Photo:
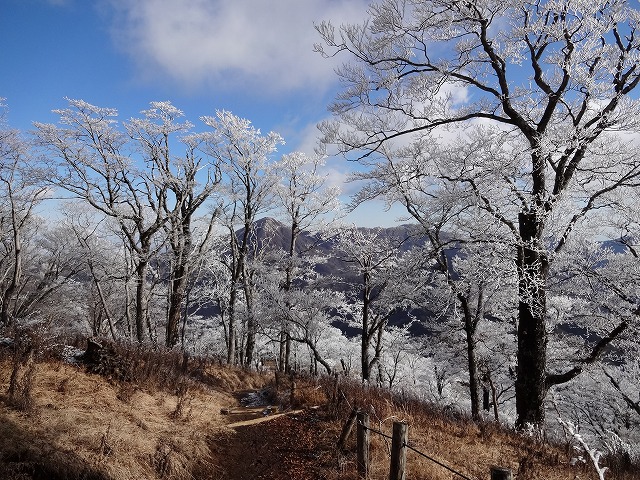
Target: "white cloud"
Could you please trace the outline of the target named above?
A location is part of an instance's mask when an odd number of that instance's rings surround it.
[[[292,146],[293,149],[306,153],[308,155],[313,155],[316,149],[319,145],[319,141],[320,133],[317,126],[318,119],[314,123],[310,123],[305,125],[294,125],[285,131],[285,136],[288,140],[288,145]]]
[[[281,93],[296,89],[323,89],[336,80],[333,63],[313,52],[313,44],[321,40],[312,24],[331,19],[336,24],[361,21],[366,16],[367,0],[279,0],[275,2],[260,0],[108,0],[117,12],[113,19],[113,33],[118,45],[130,55],[144,76],[166,75],[184,87],[195,88],[211,85],[231,87],[260,87],[263,93]]]

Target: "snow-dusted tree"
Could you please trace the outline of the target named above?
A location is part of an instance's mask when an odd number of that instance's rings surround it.
[[[183,113],[169,102],[152,102],[149,109],[142,111],[142,117],[128,120],[122,129],[117,125],[117,110],[98,107],[81,100],[68,99],[69,108],[54,111],[60,116],[59,125],[36,123],[38,140],[50,156],[52,163],[51,175],[53,183],[85,201],[103,215],[115,221],[129,250],[136,283],[135,306],[135,327],[137,341],[145,341],[145,327],[151,337],[155,337],[148,313],[150,294],[149,269],[163,243],[159,235],[162,231],[166,232],[171,250],[168,313],[165,343],[171,347],[177,343],[186,286],[189,280],[189,267],[198,249],[194,246],[191,231],[194,216],[213,192],[220,179],[216,163],[206,162],[196,154],[197,138],[185,135],[192,126],[189,122],[180,122]],[[181,141],[186,147],[186,154],[174,155],[170,149],[174,141]]]
[[[367,171],[353,174],[354,179],[367,181],[366,185],[353,200],[358,204],[381,195],[388,203],[401,202],[413,220],[418,222],[420,234],[426,242],[419,254],[423,263],[431,259],[432,274],[441,276],[433,283],[430,293],[419,301],[425,307],[443,317],[449,318],[451,322],[441,323],[438,330],[443,330],[443,339],[458,339],[450,334],[451,329],[464,332],[471,411],[473,418],[480,418],[480,395],[481,377],[489,373],[486,369],[480,373],[477,350],[479,322],[488,314],[509,320],[513,312],[496,312],[495,295],[514,285],[515,271],[504,257],[509,255],[509,240],[494,219],[475,207],[477,200],[472,193],[457,181],[455,169],[462,169],[478,144],[466,150],[461,146],[451,145],[446,151],[434,144],[424,143],[391,153],[384,147],[379,153],[386,161]],[[455,351],[455,357],[459,357],[461,352]],[[486,303],[494,303],[490,308]]]
[[[578,424],[589,441],[601,449],[608,448],[611,441],[620,440],[615,449],[625,444],[636,445],[639,437],[640,407],[638,400],[638,336],[640,332],[639,297],[640,263],[637,256],[637,209],[629,209],[612,216],[610,211],[595,220],[598,224],[606,225],[621,236],[604,242],[584,236],[573,239],[573,256],[559,256],[552,265],[556,273],[550,286],[549,311],[550,328],[565,333],[550,340],[550,363],[560,357],[563,363],[572,362],[575,367],[564,370],[563,375],[574,378],[583,375],[570,384],[561,388],[555,398],[563,416]],[[638,199],[636,189],[629,189],[622,198],[617,194],[612,198],[616,203],[631,204]],[[575,336],[576,326],[581,336],[586,338],[586,342],[577,342]]]
[[[410,368],[411,363],[416,361],[413,357],[419,356],[416,346],[416,342],[406,327],[401,327],[387,328],[383,333],[383,341],[385,348],[378,363],[378,380],[381,386],[391,389],[398,388],[406,389],[411,386],[411,379]]]
[[[227,315],[229,311],[229,306],[231,283],[231,271],[229,267],[231,263],[228,234],[218,232],[213,235],[208,255],[202,257],[202,262],[199,266],[199,280],[194,283],[191,293],[190,309],[196,314],[197,322],[193,325],[187,323],[184,327],[184,336],[200,338],[203,336],[209,338],[215,337],[215,341],[222,337],[225,347],[221,351],[220,347],[215,351],[219,356],[227,358],[229,337]],[[193,331],[200,328],[201,332]]]
[[[24,279],[25,261],[27,247],[25,243],[27,238],[34,238],[38,229],[34,209],[44,200],[47,189],[33,172],[33,163],[29,143],[16,131],[5,126],[4,112],[0,112],[0,266],[0,326],[8,326],[24,313],[19,298]]]
[[[75,329],[85,321],[83,317],[85,301],[81,294],[82,279],[86,277],[86,254],[72,240],[73,234],[65,224],[48,224],[42,220],[35,236],[31,238],[26,253],[24,271],[25,276],[19,299],[19,317],[25,317],[32,315],[43,320],[51,321],[50,326],[58,332],[64,332],[67,328]]]
[[[181,139],[186,151],[178,156],[172,155],[170,147],[170,140],[175,133],[187,131],[192,125],[188,122],[178,123],[184,113],[168,102],[151,102],[151,108],[142,112],[145,117],[131,120],[125,125],[129,135],[137,144],[142,157],[150,159],[150,167],[154,170],[157,181],[165,185],[169,194],[160,196],[159,205],[167,221],[162,224],[171,250],[168,311],[166,324],[165,345],[170,348],[176,346],[180,338],[179,329],[183,315],[187,287],[191,278],[191,270],[197,259],[201,257],[206,248],[216,215],[216,209],[209,213],[202,236],[198,239],[194,238],[193,231],[197,213],[214,192],[220,183],[220,170],[217,159],[212,159],[200,156],[197,149],[201,141],[200,135],[192,134]]]
[[[371,382],[371,371],[379,363],[383,350],[384,331],[392,314],[404,307],[411,305],[421,288],[420,275],[416,273],[422,270],[422,264],[411,261],[403,261],[401,247],[409,238],[392,238],[383,236],[379,230],[369,230],[352,227],[340,230],[336,238],[336,246],[339,258],[348,265],[347,274],[353,282],[347,286],[347,304],[353,307],[353,316],[361,335],[360,357],[361,361],[361,374],[363,382]]]
[[[319,232],[326,230],[328,225],[337,218],[336,212],[339,210],[338,187],[328,187],[326,175],[322,175],[320,170],[324,163],[324,158],[317,156],[312,157],[300,152],[295,152],[283,156],[275,167],[276,174],[282,180],[276,186],[275,191],[278,205],[281,210],[281,216],[288,229],[288,242],[284,267],[284,279],[279,282],[285,295],[292,289],[300,268],[304,268],[305,256],[313,254],[315,242],[300,245],[298,239],[303,231],[316,234],[316,238],[320,239]],[[288,372],[290,367],[291,338],[286,321],[281,332],[279,359],[279,370]]]
[[[254,289],[250,278],[249,265],[253,227],[260,214],[271,208],[270,200],[273,195],[273,187],[276,179],[272,173],[271,156],[283,141],[278,133],[270,132],[265,136],[248,121],[225,111],[218,111],[215,117],[203,117],[202,121],[212,129],[200,137],[203,151],[219,162],[225,187],[222,193],[225,197],[221,215],[222,220],[228,231],[230,256],[229,261],[230,280],[229,299],[225,316],[227,320],[227,362],[232,363],[237,361],[236,343],[237,327],[236,309],[239,295],[244,295],[247,311],[247,339],[241,362],[246,365],[252,365],[257,327],[257,321],[254,314]]]
[[[55,162],[52,169],[52,180],[59,186],[86,201],[101,214],[114,219],[135,256],[133,259],[136,283],[135,321],[136,337],[139,342],[145,341],[145,326],[150,329],[147,312],[147,274],[152,255],[154,237],[167,220],[162,206],[168,191],[168,184],[157,181],[155,169],[144,170],[144,162],[153,163],[154,157],[141,158],[142,164],[138,166],[129,148],[129,138],[117,128],[117,110],[98,107],[81,100],[69,99],[70,108],[53,111],[60,116],[60,125],[36,123],[38,140]]]
[[[280,285],[281,277],[277,272],[272,272],[271,275],[265,275],[262,290],[263,295],[269,306],[269,314],[278,319],[284,319],[287,325],[287,333],[293,342],[306,346],[310,352],[313,363],[322,365],[327,374],[331,374],[335,368],[336,358],[330,359],[331,353],[326,341],[327,337],[335,338],[337,329],[329,324],[331,320],[329,313],[332,308],[344,302],[342,295],[338,292],[324,288],[312,281],[307,283],[306,288],[293,288],[284,293]],[[317,372],[317,367],[309,370]]]
[[[130,338],[132,330],[131,318],[127,315],[130,302],[126,295],[129,271],[120,239],[114,234],[110,225],[103,217],[95,215],[95,211],[88,205],[75,199],[71,204],[62,206],[61,212],[64,218],[60,223],[73,236],[68,240],[69,245],[77,244],[86,265],[86,269],[91,281],[86,283],[89,327],[92,336],[101,336],[105,334],[105,325],[114,340],[121,337]]]
[[[564,0],[551,2],[534,0],[461,2],[452,0],[384,0],[369,7],[370,20],[361,25],[347,25],[336,29],[328,22],[316,26],[326,45],[316,47],[328,56],[347,51],[353,61],[338,72],[347,86],[331,109],[338,119],[323,123],[324,141],[371,164],[387,164],[395,158],[393,151],[402,142],[405,150],[423,158],[434,143],[444,143],[448,128],[456,130],[464,143],[477,141],[472,133],[461,131],[482,123],[491,126],[483,135],[499,141],[492,149],[468,150],[469,155],[457,159],[455,171],[440,172],[432,168],[421,174],[452,180],[476,196],[475,206],[487,212],[510,234],[518,278],[518,362],[516,386],[517,427],[542,426],[545,417],[544,400],[552,383],[547,376],[546,292],[550,261],[562,250],[577,224],[603,205],[603,196],[618,187],[635,184],[640,171],[637,159],[624,142],[611,137],[614,130],[637,130],[640,108],[631,95],[640,81],[638,24],[640,13],[625,1]],[[413,175],[409,164],[401,176]]]
[[[515,312],[512,308],[515,282],[515,274],[508,261],[508,254],[499,242],[493,245],[468,241],[456,247],[443,250],[437,261],[438,267],[445,277],[446,287],[452,298],[451,322],[447,322],[447,330],[454,331],[461,329],[464,333],[464,342],[466,355],[472,418],[479,419],[481,410],[480,395],[482,384],[487,389],[496,388],[492,377],[496,377],[498,365],[490,360],[496,353],[490,353],[495,343],[511,343],[498,335],[498,330],[510,330]],[[486,316],[492,318],[494,323],[504,323],[506,328],[493,328],[494,338],[481,337],[480,332],[484,330],[482,322],[487,322]],[[501,366],[505,372],[510,365],[506,364]]]

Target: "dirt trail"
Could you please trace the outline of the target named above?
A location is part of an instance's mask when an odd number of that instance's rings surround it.
[[[305,410],[295,410],[286,412],[264,415],[264,408],[259,408],[261,409],[256,409],[256,417],[247,420],[237,421],[226,426],[230,428],[235,428],[249,426],[264,422],[271,421],[277,418],[288,415],[297,415],[301,414]],[[233,411],[229,414],[233,415]]]
[[[229,480],[313,480],[324,477],[320,467],[331,462],[331,451],[321,437],[322,430],[319,412],[314,410],[304,410],[276,416],[269,418],[242,422],[234,427],[235,433],[231,433],[226,440],[210,445],[216,457],[221,478]]]

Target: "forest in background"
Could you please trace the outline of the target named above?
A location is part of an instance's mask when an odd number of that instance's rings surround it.
[[[369,25],[316,25],[324,44],[316,47],[323,55],[343,55],[350,60],[339,73],[346,88],[331,108],[335,118],[320,125],[322,146],[317,155],[276,153],[283,140],[276,132],[263,134],[248,121],[223,110],[201,119],[197,128],[171,102],[154,102],[137,118],[120,121],[115,110],[68,98],[56,124],[34,123],[35,130],[25,135],[4,125],[0,133],[1,325],[9,333],[24,325],[45,329],[51,334],[103,336],[220,356],[228,363],[257,369],[261,362],[275,360],[278,369],[358,375],[364,383],[417,393],[436,403],[469,412],[474,419],[490,417],[536,436],[543,432],[581,436],[600,449],[637,455],[640,414],[638,335],[638,188],[640,161],[637,157],[638,101],[632,96],[638,81],[637,11],[624,2],[399,2],[390,0],[371,6]],[[321,165],[329,153],[360,161],[352,179],[363,185],[350,207],[375,198],[404,205],[412,225],[389,236],[382,229],[360,229],[339,223],[338,191],[329,186]],[[68,197],[53,214],[52,197]]]

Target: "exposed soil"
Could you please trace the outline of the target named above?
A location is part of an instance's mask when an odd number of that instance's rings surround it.
[[[336,460],[333,446],[323,436],[322,412],[317,410],[304,411],[280,416],[269,421],[240,426],[223,442],[218,441],[210,447],[219,461],[220,477],[230,480],[293,480],[311,480],[327,478],[324,472],[332,466],[335,473]]]

